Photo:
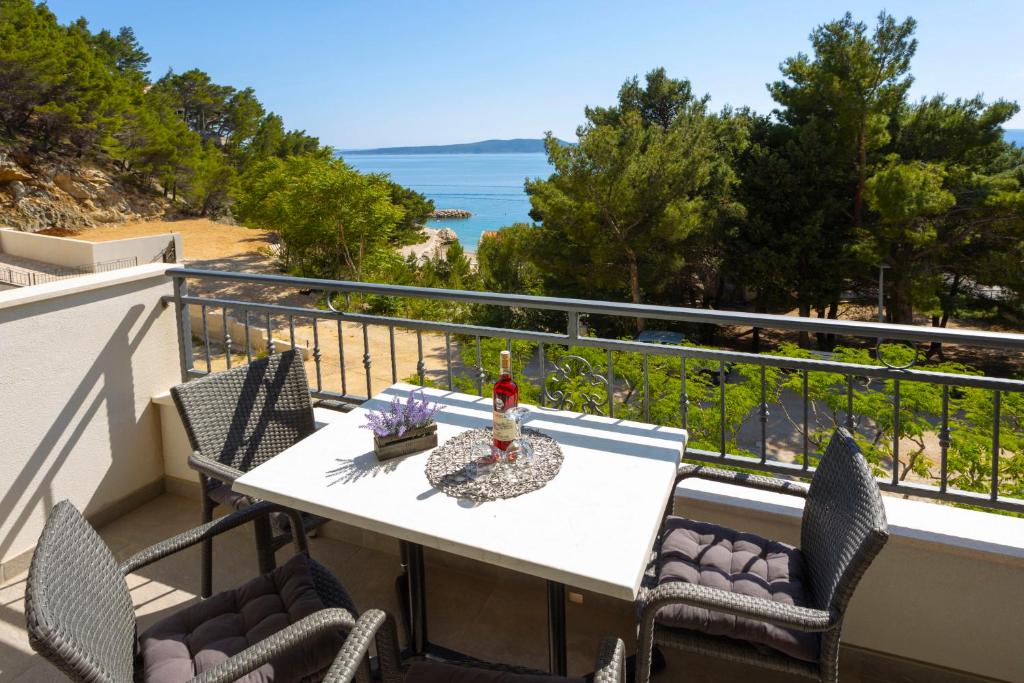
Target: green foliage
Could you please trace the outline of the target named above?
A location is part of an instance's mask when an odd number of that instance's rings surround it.
[[[240,216],[251,225],[277,230],[281,236],[284,262],[289,271],[305,276],[361,280],[368,264],[383,251],[390,250],[389,238],[402,218],[403,210],[391,202],[390,188],[378,177],[361,175],[340,161],[306,156],[266,160],[252,167],[243,179],[243,188],[238,206]]]
[[[43,152],[69,146],[78,156],[109,157],[142,188],[157,184],[167,195],[184,202],[184,207],[202,215],[215,215],[226,207],[235,189],[236,176],[250,165],[271,156],[311,155],[327,159],[331,152],[302,131],[285,131],[279,116],[267,114],[251,88],[240,89],[215,83],[206,73],[196,68],[177,74],[172,71],[150,84],[148,69],[150,59],[130,27],[122,27],[116,35],[105,29],[93,34],[84,18],[62,27],[47,6],[27,0],[0,0],[0,137],[9,144],[26,145],[31,152]]]
[[[90,40],[96,49],[106,57],[109,63],[124,76],[133,80],[140,85],[146,83],[149,75],[147,69],[151,58],[138,41],[132,28],[126,26],[121,28],[116,36],[105,29],[91,36]]]
[[[937,442],[941,423],[943,386],[902,380],[899,387],[899,419],[896,423],[896,381],[861,378],[854,383],[852,400],[856,439],[878,476],[891,478],[895,459],[895,443],[899,442],[899,458],[896,470],[900,482],[912,478],[937,484],[940,474]],[[985,493],[990,489],[994,416],[993,391],[955,386],[948,389],[949,423],[951,438],[948,454],[949,485],[957,489]],[[810,372],[807,379],[812,411],[810,441],[815,451],[822,452],[835,426],[845,424],[850,397],[847,376],[835,373]],[[1019,393],[1002,393],[1000,439],[1001,452],[999,489],[1002,495],[1019,497],[1024,495],[1024,439],[1020,428],[1024,425],[1024,401]],[[802,373],[774,373],[771,378],[770,395],[779,396],[782,390],[802,395]],[[836,347],[834,359],[838,362],[880,366],[882,362],[866,350]],[[891,364],[907,363],[916,352],[903,345],[883,344],[880,352]],[[966,375],[982,374],[969,366],[950,362],[937,362],[926,366],[931,372]],[[810,352],[790,344],[783,344],[774,354],[797,358],[810,357]],[[799,429],[800,419],[786,414],[794,429]]]
[[[404,213],[391,238],[392,243],[396,246],[403,246],[423,242],[425,237],[422,231],[423,226],[435,209],[433,201],[428,199],[420,193],[395,183],[382,173],[380,179],[386,183],[390,190],[392,203],[402,208]]]
[[[461,363],[469,372],[460,373],[453,378],[456,390],[488,397],[492,395],[493,384],[498,379],[500,351],[510,348],[511,354],[511,370],[519,388],[521,404],[541,405],[540,387],[529,379],[531,375],[530,366],[537,366],[537,344],[520,340],[513,340],[510,347],[507,340],[492,338],[480,338],[480,365],[478,363],[475,338],[465,337],[457,339]],[[482,385],[482,393],[477,391],[478,377]]]
[[[121,78],[114,62],[96,49],[83,19],[66,27],[58,25],[55,17],[44,5],[37,6],[30,0],[3,0],[0,4],[0,102],[0,122],[7,137],[28,134],[36,150],[50,150],[65,141],[83,151],[102,141],[117,128],[120,114],[127,105],[131,86]]]
[[[220,214],[227,205],[236,181],[236,173],[223,152],[211,142],[207,142],[192,156],[186,160],[188,173],[181,189],[184,198],[203,216]]]
[[[525,294],[542,294],[542,273],[533,262],[534,256],[533,247],[540,231],[529,224],[519,223],[504,228],[491,234],[485,234],[481,239],[477,248],[478,267],[483,289],[489,291]]]
[[[648,74],[646,89],[634,79],[623,84],[617,107],[587,110],[588,122],[578,130],[579,144],[565,147],[549,134],[546,141],[549,160],[556,170],[549,179],[526,181],[534,218],[543,221],[534,260],[550,282],[545,285],[562,293],[577,292],[604,298],[618,298],[625,294],[634,302],[667,292],[674,276],[686,263],[687,246],[729,214],[728,190],[735,181],[729,157],[743,142],[742,127],[736,126],[726,112],[718,116],[707,112],[707,97],[694,97],[688,82],[668,79],[660,68]]]

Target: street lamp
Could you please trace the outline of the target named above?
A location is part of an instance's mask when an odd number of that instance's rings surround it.
[[[884,263],[878,263],[879,273],[878,298],[878,322],[885,322],[884,307],[884,270],[891,267]]]

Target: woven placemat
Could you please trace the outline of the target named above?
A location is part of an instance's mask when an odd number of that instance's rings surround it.
[[[481,456],[492,441],[492,429],[488,428],[466,431],[450,439],[435,449],[428,458],[426,466],[426,475],[431,484],[448,495],[455,498],[481,502],[512,498],[539,489],[558,474],[563,460],[561,449],[554,439],[534,429],[524,427],[522,431],[523,437],[529,440],[533,453],[532,458],[520,458],[514,463],[503,462],[492,465],[481,475],[471,478],[469,473],[473,470],[473,461]]]

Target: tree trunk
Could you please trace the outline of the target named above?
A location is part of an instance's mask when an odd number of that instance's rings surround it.
[[[627,257],[629,273],[629,278],[632,303],[637,304],[642,303],[639,282],[638,266],[635,252],[631,249],[626,248],[625,252]],[[642,332],[645,328],[645,320],[642,318],[636,318],[637,331]]]
[[[942,309],[941,316],[932,316],[932,323],[933,327],[945,328],[952,313],[955,307],[955,298],[958,293],[961,275],[957,272],[953,277],[948,294],[942,300]],[[945,360],[941,342],[932,342],[926,354],[927,359],[937,355],[941,362]]]
[[[819,350],[824,350],[827,345],[827,334],[823,332],[817,332],[815,335],[817,346]],[[826,316],[826,310],[824,305],[819,305],[814,307],[818,319],[824,319]]]
[[[761,342],[760,328],[755,326],[752,330],[752,344],[754,353],[760,353],[760,340]],[[757,302],[755,305],[755,311],[762,314],[766,312],[766,306],[763,302],[763,296],[760,292],[757,297]]]
[[[799,333],[799,343],[800,347],[805,348],[809,347],[809,333],[805,330],[801,330]],[[811,307],[809,303],[800,302],[799,307],[799,313],[800,317],[810,317]]]
[[[866,178],[866,133],[863,123],[858,133],[857,144],[857,186],[855,194],[853,212],[853,224],[856,229],[862,227],[863,201],[863,196]]]
[[[827,316],[829,320],[836,320],[838,317],[839,297],[835,297],[829,304]],[[831,351],[836,346],[836,335],[831,333],[826,336],[826,341],[827,349]]]
[[[909,290],[909,283],[900,278],[892,281],[890,289],[889,302],[889,317],[891,323],[898,324],[912,324],[913,320],[913,311],[911,298]]]

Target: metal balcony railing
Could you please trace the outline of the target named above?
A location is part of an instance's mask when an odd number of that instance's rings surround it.
[[[167,272],[174,278],[183,381],[209,373],[219,346],[226,366],[231,368],[233,347],[251,361],[256,336],[267,353],[275,353],[275,329],[296,347],[296,320],[312,325],[311,359],[316,373],[312,396],[358,402],[374,394],[373,357],[388,354],[392,381],[398,381],[395,330],[410,330],[417,336],[416,376],[421,384],[428,381],[423,342],[425,334],[444,335],[444,367],[436,382],[450,389],[467,382],[483,395],[487,376],[482,357],[482,339],[503,339],[509,348],[517,339],[536,345],[536,371],[523,380],[537,382],[542,403],[620,417],[629,409],[631,418],[651,421],[650,360],[670,359],[679,382],[678,413],[671,423],[692,429],[696,410],[709,432],[691,442],[687,459],[807,478],[815,471],[814,432],[837,423],[862,434],[870,430],[854,407],[880,390],[892,411],[887,428],[889,463],[877,463],[882,490],[998,510],[1024,513],[1024,496],[1003,490],[1001,477],[1024,470],[1024,452],[1015,449],[1024,416],[1018,410],[1024,387],[1022,379],[919,368],[916,345],[938,343],[959,349],[998,349],[1006,355],[1024,352],[1024,335],[964,329],[952,329],[548,297],[313,279],[285,276],[174,268]],[[875,349],[880,364],[854,363],[831,357],[767,354],[596,337],[581,333],[581,319],[586,316],[654,320],[827,334]],[[336,307],[336,301],[371,295],[555,312],[565,316],[564,333],[374,315]],[[939,453],[929,459],[928,476],[906,477],[910,468],[901,457],[901,421],[909,418],[902,400],[914,383],[929,387],[926,425]],[[738,386],[735,367],[745,369],[740,381],[759,389],[760,398],[740,421],[755,420],[760,426],[758,443],[741,453],[731,452],[726,418],[730,395]],[[327,293],[327,308],[269,303],[238,295],[198,295],[189,290],[189,282],[225,285],[224,291],[244,291],[246,284],[276,290],[299,289]],[[801,408],[792,422],[797,433],[784,454],[769,437],[770,394],[783,376]],[[979,433],[985,438],[984,472],[971,475],[984,485],[958,487],[950,477],[949,449],[979,448]],[[326,347],[321,344],[325,322],[337,326],[338,386],[326,387],[323,370]],[[343,322],[361,329],[362,378],[354,379],[346,368]],[[809,390],[812,378],[843,378],[831,385],[832,414],[822,424]],[[914,346],[913,360],[900,366],[882,361],[882,341]],[[984,416],[965,416],[958,403],[966,391],[983,398]],[[623,354],[638,356],[640,371],[631,382],[617,372]],[[387,349],[372,348],[369,331],[375,326],[388,331]],[[960,444],[955,426],[969,417],[973,422],[970,444]],[[220,339],[210,339],[209,312],[222,316]],[[190,308],[198,307],[202,330],[193,330]],[[591,360],[563,352],[570,347],[587,350]],[[698,384],[702,390],[700,406],[691,400]],[[243,330],[244,340],[232,339],[232,329]],[[595,352],[604,368],[595,368]],[[1004,411],[1003,398],[1013,398]]]
[[[48,267],[44,270],[35,270],[5,266],[0,268],[0,282],[20,287],[46,283],[87,274],[107,272],[137,266],[139,260],[135,257],[127,257],[125,258],[74,267]]]

